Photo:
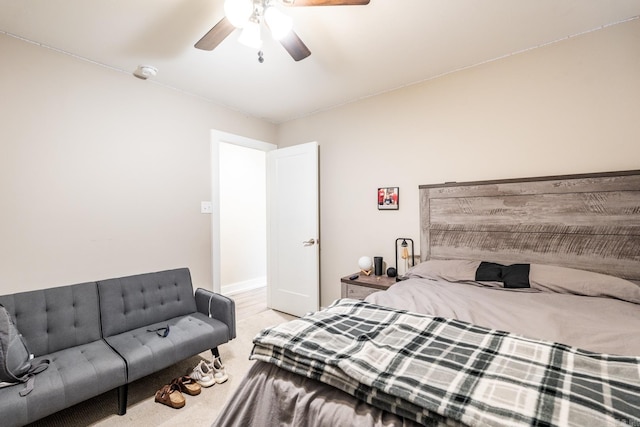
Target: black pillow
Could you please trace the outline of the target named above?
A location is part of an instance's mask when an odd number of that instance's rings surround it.
[[[487,262],[481,262],[476,271],[475,278],[476,281],[498,281],[503,282],[505,288],[529,288],[530,286],[529,278],[530,264],[514,264],[507,266],[495,263]]]
[[[529,288],[530,284],[529,280],[530,264],[514,264],[504,267],[502,275],[505,288]]]
[[[475,278],[476,281],[503,281],[503,269],[505,266],[499,264],[488,262],[481,262],[476,271]]]

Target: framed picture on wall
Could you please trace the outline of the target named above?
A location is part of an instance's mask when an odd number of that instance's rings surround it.
[[[399,210],[399,187],[382,187],[378,189],[377,200],[378,210]]]

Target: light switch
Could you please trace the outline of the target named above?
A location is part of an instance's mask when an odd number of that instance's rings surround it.
[[[204,214],[211,214],[213,209],[212,204],[212,202],[208,201],[201,201],[201,213]]]

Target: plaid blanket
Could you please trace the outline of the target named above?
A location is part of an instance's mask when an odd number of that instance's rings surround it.
[[[251,359],[268,362],[295,373],[327,383],[382,409],[426,425],[515,426],[640,426],[640,358],[599,354],[560,344],[525,338],[514,334],[488,329],[457,320],[426,316],[383,307],[355,300],[342,299],[325,309],[263,331],[255,338]]]

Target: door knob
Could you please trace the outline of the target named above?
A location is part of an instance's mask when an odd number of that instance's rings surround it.
[[[310,239],[302,242],[304,246],[311,246],[315,244],[316,242],[317,241],[313,238]]]

